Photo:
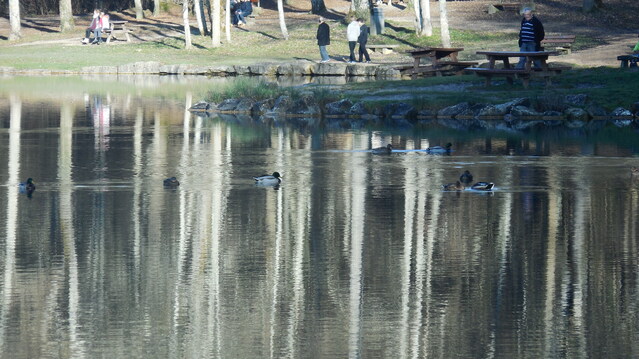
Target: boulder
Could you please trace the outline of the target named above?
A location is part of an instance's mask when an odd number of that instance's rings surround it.
[[[235,111],[237,106],[240,102],[240,99],[225,99],[217,106],[217,110],[220,111]]]
[[[542,114],[526,106],[517,105],[512,107],[510,113],[515,117],[521,118],[522,117],[538,117],[542,115]]]
[[[347,72],[348,66],[346,63],[334,63],[328,62],[330,63],[320,63],[316,68],[314,74],[324,76],[345,76]]]
[[[277,64],[267,63],[263,63],[259,64],[256,64],[248,66],[250,74],[254,75],[275,76],[277,73],[278,66]]]
[[[250,71],[249,66],[243,65],[235,65],[234,68],[236,74],[240,76],[247,75],[251,74],[250,73]]]
[[[206,111],[214,107],[214,105],[210,104],[209,103],[204,101],[201,101],[193,105],[188,109],[191,111]]]
[[[394,103],[384,106],[383,112],[387,118],[396,119],[401,119],[414,120],[417,114],[417,110],[412,106],[405,103],[399,102],[401,103]]]
[[[159,74],[161,65],[159,62],[153,61],[149,61],[147,62],[137,62],[118,66],[118,73],[144,74]]]
[[[498,114],[499,115],[504,115],[510,112],[511,108],[514,106],[530,106],[530,100],[527,98],[517,98],[505,103],[493,105],[494,106],[494,110],[490,110]]]
[[[290,108],[293,104],[292,100],[290,96],[284,95],[282,95],[275,99],[273,107],[270,112],[274,113],[283,114],[288,113]]]
[[[325,115],[348,115],[354,104],[348,99],[344,99],[335,102],[329,103],[325,105]]]
[[[465,102],[451,106],[447,107],[438,111],[437,113],[437,117],[440,118],[453,118],[459,114],[470,108],[470,107],[469,103]]]
[[[358,102],[353,105],[348,111],[349,115],[358,116],[362,116],[368,114],[368,111],[362,102]]]
[[[245,113],[250,113],[255,103],[256,102],[252,100],[247,98],[242,98],[237,104],[235,108],[235,111]]]
[[[585,106],[588,98],[589,97],[585,94],[575,94],[571,95],[566,95],[564,98],[564,102],[567,104],[574,106]]]
[[[574,107],[570,107],[563,111],[569,121],[579,121],[583,122],[588,121],[590,117],[587,111],[583,109]]]
[[[287,113],[292,114],[298,114],[318,116],[322,114],[319,106],[315,100],[311,97],[304,96],[292,102]]]
[[[251,109],[252,116],[253,115],[261,115],[266,113],[271,112],[271,110],[274,105],[274,99],[268,99],[260,101],[254,103]]]
[[[376,66],[375,76],[378,78],[383,79],[387,79],[400,78],[401,74],[399,70],[390,67],[384,66],[378,66],[377,68]]]
[[[611,116],[618,117],[631,117],[633,116],[632,112],[626,109],[619,107],[617,108],[611,112]]]
[[[226,76],[233,75],[235,74],[235,70],[234,66],[221,65],[218,65],[214,66],[209,66],[208,69],[208,74],[209,74],[213,76]]]

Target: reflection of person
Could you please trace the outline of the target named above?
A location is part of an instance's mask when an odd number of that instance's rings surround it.
[[[90,36],[93,31],[99,26],[99,20],[100,11],[96,8],[93,13],[93,17],[91,22],[88,28],[86,28],[85,34],[85,38],[83,38],[82,43],[84,44],[88,44],[90,40]]]
[[[367,63],[370,63],[370,57],[367,51],[366,46],[368,38],[369,29],[365,24],[363,18],[358,18],[358,22],[360,26],[360,34],[358,37],[359,49],[358,54],[359,52],[359,62],[363,62],[363,57],[365,57]]]
[[[319,17],[319,23],[316,36],[319,49],[321,57],[321,63],[329,62],[330,60],[326,47],[328,45],[330,45],[330,27],[325,21],[323,17]]]
[[[349,43],[349,48],[350,52],[349,63],[355,63],[355,56],[354,52],[360,33],[360,28],[359,24],[355,18],[356,17],[351,17],[351,21],[347,28],[347,39]]]
[[[541,50],[541,41],[544,39],[545,35],[544,29],[541,21],[534,16],[530,8],[524,8],[523,13],[523,18],[521,22],[521,26],[519,36],[519,46],[521,52],[532,52]],[[525,67],[526,58],[521,56],[516,68],[521,69]],[[541,67],[541,63],[539,60],[535,60],[535,67],[537,68]]]

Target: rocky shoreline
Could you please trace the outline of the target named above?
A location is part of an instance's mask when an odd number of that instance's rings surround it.
[[[436,123],[442,126],[459,130],[489,129],[513,131],[525,131],[537,128],[550,128],[561,127],[571,129],[585,128],[590,129],[602,128],[609,124],[619,127],[631,127],[639,129],[639,102],[635,103],[632,109],[618,108],[609,113],[598,105],[589,103],[587,95],[567,95],[562,101],[552,100],[552,106],[537,102],[536,107],[554,107],[543,111],[537,110],[529,98],[519,98],[500,104],[473,104],[465,102],[439,109],[417,109],[410,104],[399,102],[375,107],[363,102],[353,102],[347,98],[320,106],[310,94],[294,100],[289,95],[282,95],[274,99],[256,101],[249,99],[227,99],[218,104],[203,102],[191,106],[190,111],[207,116],[230,115],[240,115],[256,121],[264,121],[275,118],[286,118],[292,121],[314,124],[323,123],[328,126],[344,128],[356,128],[382,121],[397,127],[411,127],[428,123]]]

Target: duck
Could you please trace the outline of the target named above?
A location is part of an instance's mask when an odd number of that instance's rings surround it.
[[[32,178],[28,178],[26,181],[19,184],[19,189],[20,193],[25,193],[29,196],[31,196],[34,191],[35,191],[36,187],[34,183]]]
[[[631,175],[634,176],[638,177],[639,179],[639,167],[634,167],[632,168],[631,169]]]
[[[388,145],[384,147],[380,147],[372,149],[372,152],[376,154],[390,154],[392,151],[392,144],[386,144]]]
[[[465,189],[465,186],[459,181],[454,182],[456,183],[450,183],[442,185],[443,190],[448,191],[461,191]]]
[[[493,186],[494,188],[494,183],[490,182],[477,182],[471,186],[471,189],[475,190],[488,191],[492,190]]]
[[[469,185],[473,180],[473,175],[467,170],[465,170],[462,174],[459,179],[460,182],[466,185]]]
[[[258,185],[270,186],[276,186],[278,185],[283,181],[281,180],[282,176],[277,172],[273,172],[273,174],[271,175],[264,175],[253,177],[253,178]]]
[[[452,143],[448,142],[444,147],[440,146],[435,146],[427,148],[426,151],[429,153],[435,154],[440,153],[447,153],[451,152]]]
[[[163,184],[166,187],[171,187],[171,188],[179,186],[180,184],[176,177],[169,177],[171,178],[164,179]]]

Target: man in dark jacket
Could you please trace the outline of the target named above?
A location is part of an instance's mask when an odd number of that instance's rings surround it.
[[[358,18],[357,20],[360,26],[360,34],[358,38],[359,48],[359,62],[363,62],[363,57],[365,57],[367,63],[371,63],[370,58],[366,48],[368,38],[369,30],[365,24],[363,18]]]
[[[330,27],[325,21],[323,17],[319,17],[319,24],[316,37],[320,52],[321,58],[321,63],[325,63],[331,60],[330,59],[327,51],[326,46],[330,44]]]
[[[240,26],[246,25],[246,21],[245,17],[249,16],[252,12],[252,4],[250,0],[240,0],[240,3],[238,4],[238,8],[235,12],[236,19],[236,23],[239,27]]]
[[[540,20],[534,16],[530,8],[524,8],[523,13],[523,18],[521,22],[521,26],[519,36],[519,46],[521,52],[528,52],[541,51],[541,42],[545,36],[544,28]],[[517,64],[516,68],[524,68],[526,60],[526,57],[520,57],[519,63]],[[539,60],[535,60],[535,68],[541,67],[541,64]]]

